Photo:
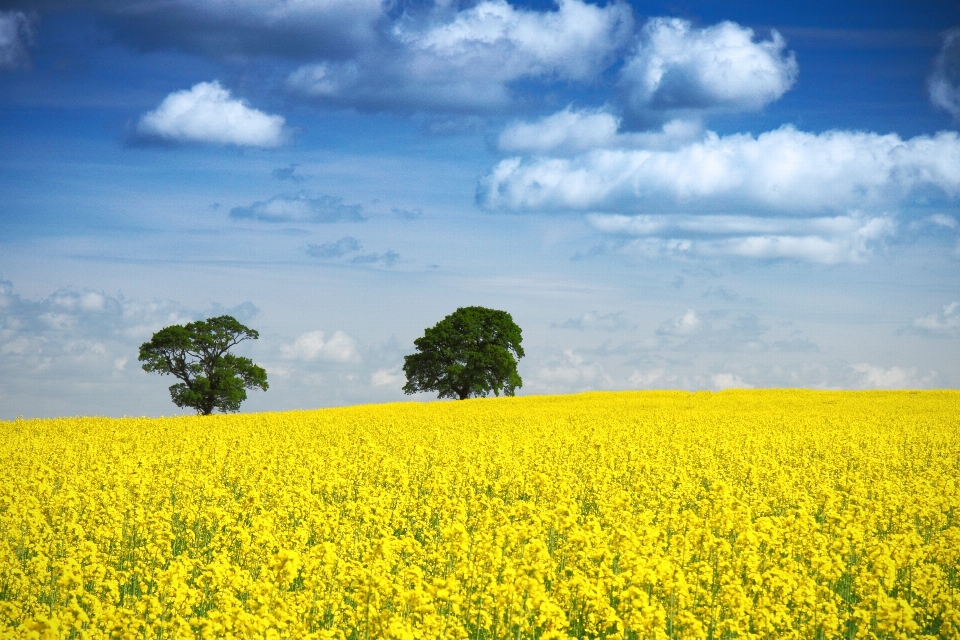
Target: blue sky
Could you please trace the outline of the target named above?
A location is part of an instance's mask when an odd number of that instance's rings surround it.
[[[3,2],[0,9],[0,417],[74,415],[168,415],[178,412],[166,392],[173,380],[145,374],[136,361],[138,345],[163,326],[228,312],[261,333],[240,350],[268,369],[271,390],[251,393],[244,412],[403,400],[401,362],[423,330],[460,306],[481,305],[509,311],[524,331],[523,395],[599,389],[770,387],[861,388],[957,388],[960,374],[960,7],[950,2],[761,3],[745,2],[477,2],[398,0],[118,0]]]

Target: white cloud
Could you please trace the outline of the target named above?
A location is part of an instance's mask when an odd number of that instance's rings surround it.
[[[608,112],[601,110],[585,110],[575,111],[569,108],[532,123],[519,122],[511,125],[500,134],[498,141],[499,148],[506,151],[543,152],[562,150],[582,151],[605,146],[616,136],[620,124],[618,118]]]
[[[743,354],[782,353],[815,353],[820,350],[803,332],[795,328],[792,323],[765,319],[753,314],[734,314],[728,309],[711,309],[698,311],[688,308],[684,313],[663,321],[655,332],[655,338],[641,345],[645,353],[650,354],[654,352],[680,354],[686,357],[708,353],[739,354],[738,359],[749,357]]]
[[[423,22],[409,16],[395,24],[390,34],[391,42],[346,61],[305,65],[290,75],[287,83],[293,91],[330,102],[377,109],[406,110],[434,109],[462,111],[488,110],[503,107],[512,101],[511,83],[521,79],[560,80],[591,83],[612,60],[613,54],[624,45],[632,29],[632,15],[628,6],[617,2],[601,7],[578,0],[558,0],[556,11],[535,11],[515,8],[503,0],[484,0],[465,10],[446,13],[441,6]]]
[[[600,314],[596,312],[587,312],[576,318],[569,319],[559,325],[553,325],[562,328],[583,331],[596,330],[612,332],[634,328],[625,317],[623,313],[618,313]]]
[[[873,245],[895,232],[895,224],[889,216],[868,217],[856,215],[827,218],[768,218],[744,216],[633,216],[593,214],[587,217],[595,228],[604,232],[640,238],[624,247],[628,251],[632,250],[645,255],[735,256],[762,259],[788,258],[825,264],[862,262],[869,256]]]
[[[696,333],[703,329],[704,323],[694,310],[688,309],[684,314],[665,323],[658,329],[657,333],[661,335],[686,336]]]
[[[656,369],[651,371],[643,372],[637,370],[633,370],[626,380],[631,387],[647,387],[662,379],[666,372],[662,369]]]
[[[930,336],[943,337],[954,337],[960,335],[960,302],[954,301],[942,306],[940,311],[916,318],[911,323],[907,329],[912,332]]]
[[[179,411],[170,403],[167,388],[172,382],[143,373],[137,358],[139,345],[162,327],[217,315],[230,314],[247,324],[257,310],[250,302],[227,310],[216,304],[205,313],[194,312],[170,300],[139,301],[88,290],[61,289],[39,300],[26,299],[15,293],[11,283],[0,280],[0,393],[0,419],[21,413],[35,415],[68,415],[82,411],[94,415],[124,413],[142,415],[145,407],[157,412]]]
[[[30,61],[27,49],[33,42],[33,29],[34,19],[21,11],[0,11],[0,70],[7,69],[7,70],[20,68],[29,65]]]
[[[781,235],[788,234],[795,235],[810,234],[835,235],[860,230],[865,226],[864,219],[854,216],[845,216],[826,218],[766,218],[750,216],[718,215],[647,215],[635,216],[592,214],[588,217],[596,228],[607,232],[638,236],[657,235],[668,233],[686,233],[702,235]],[[873,236],[876,232],[872,230],[865,233]],[[878,225],[869,223],[872,229]]]
[[[371,374],[371,382],[374,387],[392,387],[401,388],[406,379],[399,366],[391,368],[382,368],[378,369]]]
[[[956,121],[960,123],[960,28],[954,28],[945,33],[942,48],[934,60],[934,69],[928,83],[929,96],[933,105],[950,113]]]
[[[924,386],[923,381],[917,378],[918,371],[916,367],[906,367],[894,366],[887,369],[864,363],[852,365],[852,369],[861,376],[861,386],[869,388],[918,388]]]
[[[737,375],[729,373],[719,373],[711,376],[711,383],[714,388],[720,390],[730,388],[752,388],[752,386],[746,383]]]
[[[524,391],[538,393],[565,393],[613,387],[613,380],[604,370],[601,364],[586,360],[583,356],[571,349],[566,349],[558,356],[552,357],[537,367],[533,374],[524,379]]]
[[[302,191],[295,194],[281,194],[264,201],[258,201],[244,207],[233,207],[230,212],[230,217],[237,219],[253,219],[266,222],[328,223],[346,221],[359,222],[364,220],[361,205],[346,205],[342,198],[326,195],[314,198]]]
[[[317,330],[301,334],[293,343],[281,346],[281,352],[284,357],[297,360],[310,361],[317,359],[342,363],[351,362],[356,362],[360,359],[355,339],[342,331],[336,330],[327,340],[323,331]]]
[[[951,229],[956,229],[958,226],[957,220],[951,216],[943,214],[935,214],[927,218],[927,221],[934,225]]]
[[[729,21],[701,29],[694,28],[689,21],[677,18],[651,18],[643,27],[636,51],[626,61],[620,73],[620,84],[627,108],[633,112],[714,109],[739,111],[757,109],[780,98],[796,81],[798,67],[793,53],[784,53],[785,42],[778,32],[772,31],[770,39],[755,42],[753,30]]]
[[[915,188],[933,188],[950,197],[960,196],[960,139],[954,131],[902,140],[899,136],[847,131],[830,131],[815,135],[786,126],[755,136],[740,134],[721,137],[711,133],[703,140],[672,151],[599,149],[571,158],[506,158],[482,181],[478,197],[483,205],[492,209],[527,210],[571,210],[622,209],[634,211],[671,205],[675,208],[725,205],[752,209],[761,208],[799,214],[883,206],[907,198]]]
[[[215,81],[198,83],[189,90],[176,91],[167,96],[156,110],[143,114],[137,126],[137,134],[146,139],[157,139],[179,143],[207,143],[227,145],[263,147],[276,147],[282,144],[285,138],[284,125],[286,120],[281,116],[267,114],[248,106],[244,100],[232,98],[230,92]]]
[[[574,110],[570,106],[564,110],[543,118],[535,122],[514,122],[499,135],[498,146],[502,151],[536,153],[576,153],[603,148],[663,149],[672,148],[701,139],[704,133],[699,120],[673,120],[663,125],[659,130],[635,133],[619,133],[620,118],[603,109],[589,110]]]

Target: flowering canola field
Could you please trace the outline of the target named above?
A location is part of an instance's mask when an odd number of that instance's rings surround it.
[[[72,418],[0,422],[0,636],[46,638],[567,638],[960,638],[960,392],[839,392],[731,390],[719,393],[631,392],[385,405],[284,413],[153,419]]]

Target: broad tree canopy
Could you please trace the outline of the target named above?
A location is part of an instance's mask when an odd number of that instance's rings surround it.
[[[522,387],[522,380],[517,371],[517,359],[523,356],[521,329],[514,322],[509,313],[476,306],[459,308],[436,325],[425,330],[424,336],[414,341],[418,353],[406,356],[403,368],[408,381],[403,390],[407,395],[423,391],[437,391],[440,398],[454,398],[485,397],[488,393],[514,395],[516,388]]]
[[[141,345],[139,355],[145,371],[173,375],[182,381],[169,387],[172,400],[179,407],[192,407],[198,414],[209,415],[215,409],[225,412],[235,412],[239,410],[240,403],[247,398],[246,389],[259,388],[266,390],[268,386],[266,371],[247,358],[231,354],[227,351],[246,339],[258,339],[257,331],[244,326],[231,316],[226,315],[182,325],[169,326],[155,333],[150,341]]]

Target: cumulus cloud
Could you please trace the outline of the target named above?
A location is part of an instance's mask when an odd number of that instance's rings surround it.
[[[247,206],[231,208],[230,217],[236,219],[252,219],[265,222],[327,223],[340,222],[360,222],[364,220],[361,205],[346,205],[342,198],[326,195],[315,198],[302,191],[295,194],[281,194],[264,201],[257,201]]]
[[[619,82],[625,105],[630,113],[637,115],[653,112],[685,110],[722,110],[731,111],[754,110],[780,98],[796,82],[798,67],[794,54],[785,52],[786,43],[778,32],[773,31],[769,40],[755,41],[753,30],[728,21],[704,28],[694,28],[689,21],[677,18],[651,18],[643,27],[636,49],[621,68]]]
[[[323,331],[317,330],[302,334],[292,343],[281,346],[281,353],[285,358],[304,361],[323,360],[342,363],[357,362],[360,358],[355,339],[343,331],[337,330],[328,339]]]
[[[371,374],[371,384],[375,387],[392,387],[401,388],[406,380],[405,376],[400,366],[389,368],[382,368],[378,369]]]
[[[520,80],[592,82],[612,62],[614,54],[626,43],[632,30],[632,12],[626,4],[614,3],[601,7],[578,0],[558,0],[556,10],[543,12],[517,8],[502,0],[484,0],[464,10],[443,12],[443,3],[424,21],[408,15],[393,26],[385,43],[347,61],[325,61],[303,66],[288,77],[288,86],[295,92],[330,103],[385,110],[421,110],[486,111],[504,107],[513,101],[512,84]]]
[[[939,311],[913,319],[909,326],[904,329],[909,332],[931,337],[955,337],[960,336],[960,302],[954,301],[944,305]]]
[[[570,158],[539,157],[525,160],[519,156],[502,160],[480,184],[478,199],[486,208],[514,210],[573,210],[626,209],[634,211],[671,205],[676,209],[696,207],[716,209],[717,205],[769,209],[798,214],[881,206],[907,198],[916,189],[930,189],[952,198],[960,195],[960,139],[954,131],[902,140],[899,136],[847,131],[830,131],[818,134],[802,132],[789,125],[755,136],[738,134],[721,137],[711,132],[704,139],[675,150],[599,149]]]
[[[719,373],[711,376],[711,384],[715,389],[720,390],[730,388],[752,388],[752,385],[745,383],[740,376],[729,373]]]
[[[28,47],[33,44],[33,36],[35,19],[21,11],[0,11],[0,70],[9,70],[29,66],[30,60],[28,52]]]
[[[936,372],[920,377],[917,367],[908,367],[894,366],[886,368],[865,363],[851,365],[853,370],[860,376],[860,385],[865,388],[884,388],[888,389],[907,388],[922,388],[926,387],[937,378]]]
[[[518,122],[507,127],[499,136],[498,145],[501,150],[512,151],[541,153],[560,150],[583,151],[608,145],[615,137],[620,126],[619,119],[612,114],[603,110],[575,110],[569,108],[532,123]]]
[[[643,132],[620,133],[621,119],[605,109],[592,109],[576,110],[568,108],[534,122],[516,122],[508,126],[498,138],[498,146],[502,151],[541,154],[574,154],[602,148],[662,149],[675,148],[703,137],[703,131],[699,120],[670,120],[658,130]]]
[[[268,55],[296,59],[310,59],[318,56],[344,58],[372,45],[377,40],[377,24],[383,17],[383,0],[205,0],[143,0],[133,3],[123,0],[94,0],[91,4],[97,8],[114,29],[116,38],[134,47],[147,50],[170,49],[234,59],[239,56]]]
[[[960,123],[960,28],[953,28],[945,33],[941,50],[935,58],[933,63],[934,69],[928,83],[929,96],[933,105],[950,113],[956,122]]]
[[[575,350],[566,349],[560,354],[545,358],[536,367],[531,375],[524,375],[524,390],[534,393],[566,393],[613,387],[614,381],[599,362],[589,360]]]
[[[484,209],[506,211],[585,212],[594,228],[620,238],[594,251],[617,250],[644,256],[734,256],[755,259],[788,259],[829,264],[861,262],[897,233],[900,206],[955,202],[960,195],[960,138],[954,131],[908,138],[857,131],[802,132],[789,124],[761,134],[718,135],[702,128],[699,117],[712,111],[757,109],[780,97],[795,83],[798,66],[781,36],[774,31],[768,39],[757,39],[752,30],[727,22],[700,29],[681,19],[653,18],[646,23],[619,76],[627,120],[635,124],[640,114],[658,114],[659,128],[630,132],[612,107],[580,110],[570,107],[535,121],[510,123],[496,140],[500,150],[514,155],[501,160],[478,184],[476,200]],[[928,217],[929,224],[953,229],[957,223],[950,215],[938,214]]]
[[[278,115],[270,115],[248,106],[244,100],[232,98],[230,92],[216,81],[198,83],[188,90],[177,91],[168,95],[156,109],[143,115],[137,124],[136,133],[139,138],[146,140],[157,140],[175,143],[207,143],[225,145],[264,147],[277,147],[285,141],[285,119]]]

